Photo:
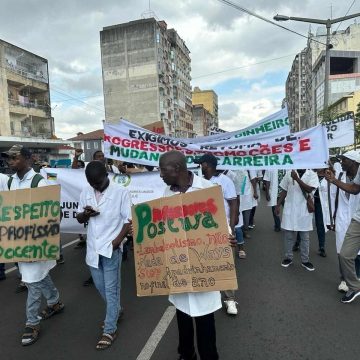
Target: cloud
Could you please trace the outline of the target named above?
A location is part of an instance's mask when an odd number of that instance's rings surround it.
[[[219,111],[225,125],[230,127],[256,120],[278,108],[284,95],[284,85],[269,76],[275,74],[289,72],[294,55],[307,45],[305,39],[227,6],[218,0],[183,0],[170,3],[165,0],[152,0],[151,9],[183,38],[191,52],[193,85],[203,88],[219,88]],[[58,105],[53,114],[58,135],[70,137],[80,130],[85,132],[99,127],[104,116],[102,98],[83,98],[102,94],[100,43],[99,32],[103,27],[135,20],[141,18],[141,13],[147,10],[148,2],[143,0],[108,0],[101,2],[97,0],[76,1],[72,0],[30,0],[2,0],[0,18],[3,39],[48,59],[52,94],[52,106]],[[296,16],[325,18],[330,15],[330,4],[333,3],[333,17],[344,16],[350,4],[328,0],[271,0],[231,0],[269,19],[277,13]],[[287,22],[282,24],[306,35],[310,25],[298,22]],[[239,86],[234,85],[230,89],[219,85],[234,79],[239,79]],[[360,12],[360,3],[356,2],[351,12]],[[340,27],[345,29],[349,22],[344,22]],[[242,68],[242,69],[220,72],[225,69]],[[313,32],[317,26],[312,26]]]

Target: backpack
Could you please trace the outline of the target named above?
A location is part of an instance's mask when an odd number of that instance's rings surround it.
[[[31,182],[31,188],[37,188],[39,183],[42,179],[45,179],[39,174],[35,174]],[[10,190],[13,179],[13,177],[11,176],[8,181],[8,189]]]

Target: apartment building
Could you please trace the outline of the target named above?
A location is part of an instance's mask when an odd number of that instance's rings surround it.
[[[191,113],[192,113],[190,76],[191,68],[190,52],[185,43],[174,29],[168,29],[165,21],[159,21],[154,18],[148,18],[112,26],[104,27],[100,34],[105,115],[106,121],[114,124],[123,118],[142,126],[161,121],[164,127],[166,134],[178,137],[190,137],[194,136]]]
[[[49,86],[48,65],[47,60],[30,52],[20,48],[0,39],[0,136],[32,137],[43,138],[52,138],[54,131],[54,123],[51,114]]]

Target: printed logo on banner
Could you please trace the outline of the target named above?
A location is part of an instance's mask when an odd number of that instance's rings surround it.
[[[117,174],[113,176],[113,182],[114,182],[124,187],[127,187],[131,182],[131,177],[127,174]]]
[[[54,181],[58,180],[57,179],[57,174],[55,173],[47,173],[47,180]]]

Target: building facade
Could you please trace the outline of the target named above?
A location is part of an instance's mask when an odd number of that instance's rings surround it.
[[[77,136],[69,139],[74,145],[74,148],[81,149],[84,151],[82,157],[84,161],[89,162],[93,160],[93,156],[96,151],[103,151],[103,146],[104,130],[100,129],[87,133],[78,133]]]
[[[49,85],[48,66],[47,60],[34,54],[2,40],[0,40],[0,136],[33,137],[48,139],[52,138],[54,134],[54,122],[51,116]]]
[[[190,75],[191,67],[190,52],[183,41],[174,29],[167,29],[167,24],[163,21],[157,21],[154,17],[102,28],[100,35],[105,113],[106,121],[111,123],[118,122],[121,117],[142,126],[160,121],[164,124],[166,134],[179,137],[193,137],[193,131],[191,113],[191,79]]]
[[[199,105],[193,105],[192,111],[193,113],[193,126],[196,136],[207,136],[212,134],[210,129],[217,128],[218,126],[217,121],[215,121],[214,116],[204,107],[205,106],[201,104]]]
[[[340,115],[344,113],[351,112],[355,114],[357,113],[358,106],[360,103],[360,90],[353,92],[347,94],[336,101],[330,106],[331,111],[335,114],[339,114]]]
[[[313,126],[322,120],[324,97],[325,63],[325,53],[326,33],[325,27],[320,27],[315,34],[309,33],[309,38],[307,46],[304,50],[295,57],[286,84],[286,101],[288,105],[289,113],[289,119],[293,129],[300,130]],[[333,32],[331,36],[331,43],[333,47],[330,53],[329,106],[347,94],[358,90],[360,85],[359,65],[360,51],[360,24],[352,24],[346,29]]]
[[[195,87],[192,93],[192,104],[195,105],[203,105],[206,110],[213,116],[214,120],[217,123],[214,126],[218,127],[218,97],[215,91],[211,90],[202,90],[198,87]]]

